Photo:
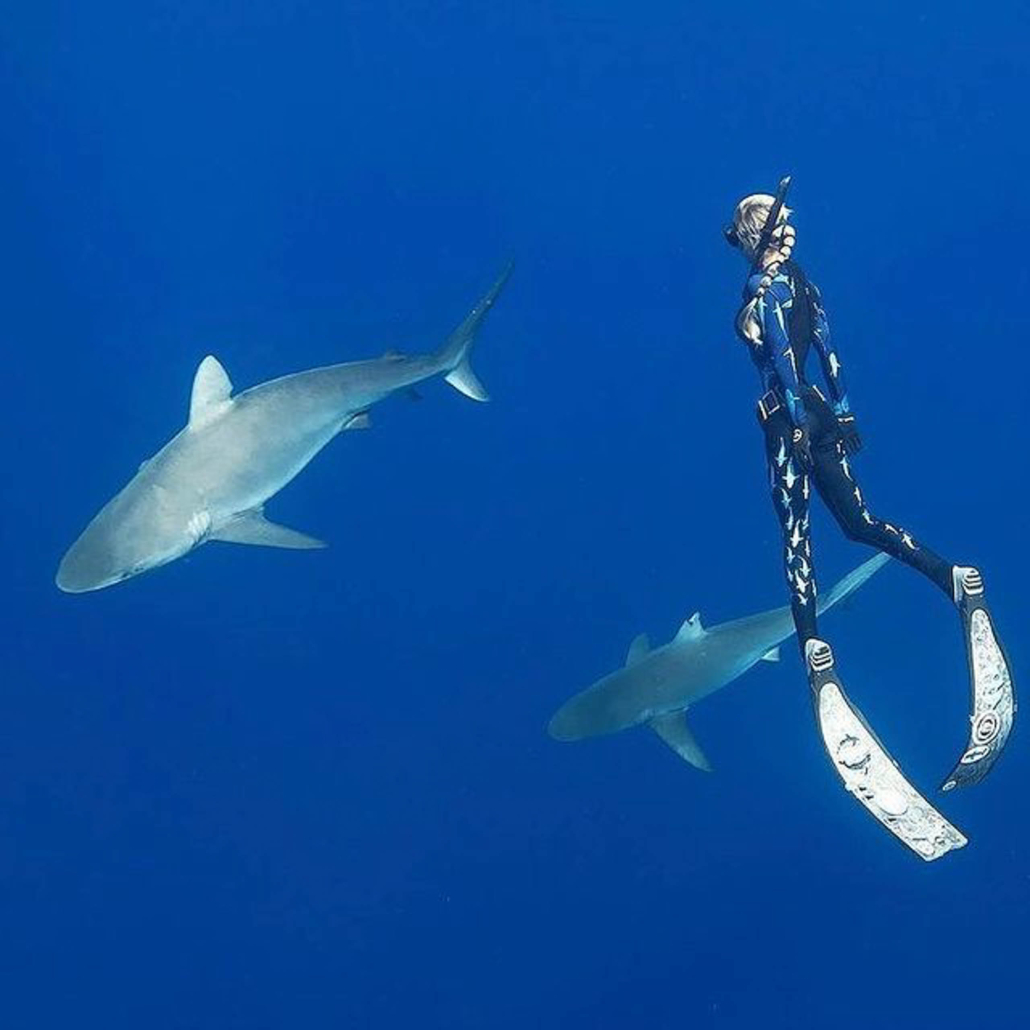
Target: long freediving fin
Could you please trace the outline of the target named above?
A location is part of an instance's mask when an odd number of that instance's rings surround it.
[[[1012,728],[1017,707],[1009,662],[993,624],[986,602],[983,580],[978,570],[970,567],[955,567],[953,571],[954,596],[961,616],[970,673],[971,709],[969,738],[964,752],[942,785],[944,791],[980,783],[990,772],[1006,744]]]
[[[826,642],[812,638],[805,643],[805,657],[816,716],[826,750],[846,789],[890,832],[925,861],[932,861],[967,843],[967,838],[930,804],[907,780],[859,711],[848,699],[836,670],[832,650]]]

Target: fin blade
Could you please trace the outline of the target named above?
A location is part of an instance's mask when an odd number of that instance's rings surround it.
[[[779,662],[781,657],[780,648],[778,645],[772,648],[760,657],[762,661],[771,662]]]
[[[712,766],[694,736],[687,723],[685,710],[653,718],[649,724],[652,729],[667,746],[681,758],[701,771],[712,772]]]
[[[927,801],[906,778],[896,761],[877,736],[859,709],[851,703],[840,680],[831,648],[823,641],[813,638],[807,641],[805,659],[819,728],[827,754],[847,790],[880,824],[925,861],[932,861],[968,843],[967,838]]]
[[[191,392],[189,426],[195,428],[206,424],[222,412],[231,401],[232,384],[223,366],[213,355],[207,355],[201,362],[195,374]]]
[[[210,534],[209,539],[233,543],[298,550],[319,549],[327,546],[325,542],[311,536],[267,520],[259,509],[241,514]]]
[[[650,642],[647,633],[641,633],[634,638],[629,647],[625,664],[628,667],[637,663],[647,656],[650,650]]]
[[[962,597],[960,605],[971,683],[971,710],[968,742],[961,756],[941,786],[946,791],[979,783],[987,776],[1005,747],[1012,729],[1017,706],[1010,661],[995,627],[982,593],[976,597]]]

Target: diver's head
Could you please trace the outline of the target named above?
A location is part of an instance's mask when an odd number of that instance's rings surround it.
[[[793,211],[784,204],[779,205],[775,225],[767,235],[765,229],[771,213],[777,205],[777,198],[769,194],[757,193],[743,198],[736,206],[731,225],[724,230],[725,237],[732,246],[739,248],[749,263],[756,262],[758,249],[765,239],[761,261],[763,265],[777,257],[782,261],[788,257],[796,239],[796,231],[788,221]],[[786,249],[786,255],[781,254]]]
[[[752,194],[742,199],[736,206],[732,224],[723,231],[728,242],[739,249],[749,264],[749,293],[737,317],[736,325],[739,336],[750,344],[759,345],[761,341],[761,327],[756,312],[764,294],[780,271],[783,264],[789,260],[796,242],[796,231],[788,222],[792,212],[784,203],[790,184],[790,175],[781,179],[775,196],[761,193]],[[752,291],[751,284],[756,273],[758,280]]]

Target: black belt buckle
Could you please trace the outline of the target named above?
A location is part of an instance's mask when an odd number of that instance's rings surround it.
[[[757,409],[760,422],[764,423],[782,406],[779,398],[775,391],[771,390],[765,393],[758,401]]]

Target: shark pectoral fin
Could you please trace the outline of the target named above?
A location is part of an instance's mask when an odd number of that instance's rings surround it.
[[[632,641],[628,651],[625,663],[627,667],[634,665],[645,657],[650,652],[650,645],[647,633],[642,633],[635,637]]]
[[[780,661],[780,647],[777,645],[762,655],[760,660],[770,662],[776,662]]]
[[[372,423],[370,416],[367,412],[360,412],[347,420],[343,425],[341,431],[345,431],[363,429],[367,429],[371,427]]]
[[[194,429],[206,424],[219,415],[231,402],[232,384],[223,367],[214,356],[208,355],[200,363],[194,377],[190,402],[189,427]]]
[[[687,724],[685,712],[681,711],[653,718],[649,725],[664,743],[683,759],[701,771],[712,772],[710,763],[698,744]]]
[[[210,533],[209,539],[234,543],[290,549],[315,549],[327,547],[323,541],[295,530],[271,522],[265,518],[261,510],[253,510],[242,514]]]

